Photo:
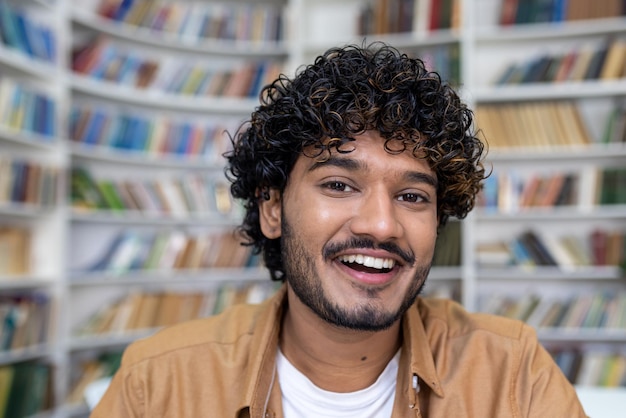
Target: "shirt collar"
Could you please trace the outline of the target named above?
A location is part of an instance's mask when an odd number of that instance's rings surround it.
[[[413,376],[416,375],[420,378],[420,384],[424,383],[428,385],[436,395],[443,397],[444,393],[435,365],[429,339],[426,333],[424,326],[418,307],[421,304],[419,299],[412,307],[408,309],[403,318],[402,331],[403,329],[403,349],[410,356],[404,356],[401,360],[400,369],[404,368],[408,376],[408,383],[412,382]],[[412,385],[408,384],[407,386],[412,389]]]
[[[247,385],[244,395],[241,401],[240,410],[249,409],[250,416],[255,417],[265,416],[265,411],[269,401],[271,389],[274,385],[275,373],[275,358],[278,347],[278,342],[284,303],[286,299],[286,286],[282,285],[274,296],[265,302],[264,307],[260,308],[251,345],[249,365],[245,377]]]
[[[274,296],[264,303],[266,307],[261,309],[251,345],[250,362],[245,378],[247,385],[240,409],[244,410],[249,408],[250,416],[264,416],[266,408],[270,399],[270,393],[276,379],[275,370],[275,359],[278,343],[284,304],[286,300],[286,285],[283,285]],[[430,345],[418,308],[419,300],[406,312],[402,320],[403,344],[399,368],[405,371],[405,379],[398,382],[397,393],[406,393],[411,400],[415,398],[415,391],[412,386],[413,376],[417,375],[420,380],[419,384],[426,383],[436,395],[443,397],[444,393],[436,369]]]

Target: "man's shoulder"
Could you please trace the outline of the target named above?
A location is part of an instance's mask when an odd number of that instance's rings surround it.
[[[239,304],[231,307],[218,315],[188,321],[167,327],[146,338],[136,341],[127,348],[125,355],[125,362],[134,363],[153,358],[196,350],[210,350],[211,346],[227,347],[236,344],[244,344],[253,334],[258,317],[266,305]]]
[[[418,298],[417,308],[427,330],[439,329],[444,330],[448,338],[453,338],[478,333],[484,333],[492,336],[518,340],[522,338],[524,334],[532,333],[532,329],[521,321],[491,314],[470,312],[457,302],[452,300],[429,298]]]

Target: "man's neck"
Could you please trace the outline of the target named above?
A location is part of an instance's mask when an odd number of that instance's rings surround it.
[[[317,386],[325,390],[336,392],[353,392],[372,385],[401,346],[400,320],[388,329],[376,332],[349,330],[335,326],[324,321],[308,308],[304,306],[292,292],[288,291],[288,306],[284,314],[280,342],[280,349],[288,360]]]

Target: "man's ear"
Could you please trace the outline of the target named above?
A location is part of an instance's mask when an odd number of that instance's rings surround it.
[[[264,236],[269,239],[274,239],[281,236],[281,218],[282,214],[281,195],[278,189],[270,189],[262,191],[259,201],[259,206],[260,224],[261,230]]]

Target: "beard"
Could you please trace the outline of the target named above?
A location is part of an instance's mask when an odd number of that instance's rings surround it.
[[[303,239],[297,236],[285,216],[283,210],[282,224],[281,253],[285,275],[285,279],[301,302],[308,307],[319,317],[332,325],[358,331],[380,331],[390,328],[411,307],[422,290],[431,266],[431,260],[418,266],[404,297],[399,307],[394,310],[383,309],[377,304],[378,294],[384,288],[358,288],[365,291],[370,300],[351,306],[341,306],[333,301],[330,296],[324,290],[319,276],[314,264],[315,257],[306,247]],[[349,242],[324,246],[322,252],[324,259],[330,260],[332,256],[341,250],[349,248],[382,248],[398,255],[406,261],[412,260],[408,265],[416,264],[414,256],[403,251],[394,244],[382,244],[378,246],[370,239],[354,239]]]

